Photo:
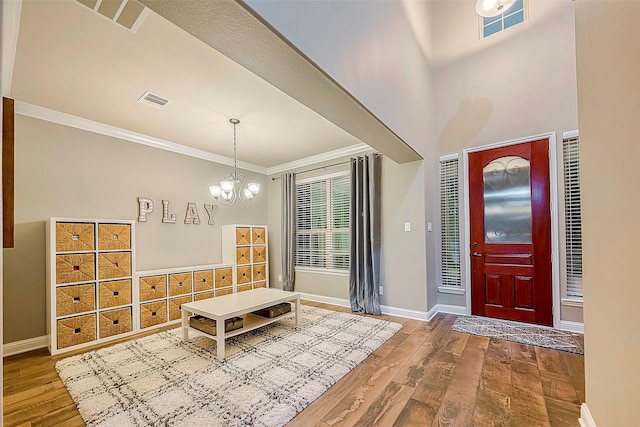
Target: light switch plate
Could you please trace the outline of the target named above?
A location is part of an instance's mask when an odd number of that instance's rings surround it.
[[[432,222],[429,221],[427,224],[427,230],[428,232],[432,232]]]
[[[411,226],[410,222],[406,222],[405,224],[404,222],[404,231],[407,232],[411,230]]]

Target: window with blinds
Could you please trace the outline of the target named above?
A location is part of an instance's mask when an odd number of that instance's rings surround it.
[[[582,301],[583,296],[582,253],[582,229],[581,206],[580,170],[579,151],[579,141],[578,137],[563,139],[564,185],[565,219],[566,265],[567,299]]]
[[[516,0],[512,6],[501,14],[491,17],[481,17],[480,22],[481,30],[480,34],[484,38],[521,23],[527,19],[525,0]]]
[[[350,239],[349,235],[350,217],[350,178],[346,171],[340,174],[300,181],[296,185],[296,250],[295,263],[296,267],[336,270],[348,270],[349,266]]]
[[[457,155],[455,158],[446,157],[440,159],[440,199],[441,221],[441,266],[442,286],[461,287],[460,254],[459,211],[458,161]]]

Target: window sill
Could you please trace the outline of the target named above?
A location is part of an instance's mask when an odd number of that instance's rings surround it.
[[[450,294],[463,295],[465,294],[465,290],[461,288],[457,287],[447,286],[441,286],[439,287],[438,288],[438,292],[441,293]]]
[[[295,273],[305,273],[320,274],[327,275],[344,276],[349,277],[349,270],[326,269],[321,268],[299,267],[295,267]]]
[[[582,300],[572,299],[562,299],[561,301],[562,305],[567,306],[578,307],[582,308],[583,306],[583,302]]]

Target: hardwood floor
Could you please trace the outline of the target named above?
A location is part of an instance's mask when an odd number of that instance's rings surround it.
[[[437,315],[430,323],[385,315],[381,318],[403,324],[401,330],[290,422],[288,427],[367,426],[578,426],[580,402],[584,402],[584,356],[453,332],[449,329],[456,315]],[[9,426],[84,426],[83,421],[55,370],[56,360],[69,356],[51,357],[45,349],[4,358],[4,425]],[[345,308],[310,302],[304,304],[342,311],[351,311]]]

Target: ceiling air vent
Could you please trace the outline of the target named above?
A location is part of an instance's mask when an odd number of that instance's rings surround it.
[[[144,6],[135,0],[76,0],[80,3],[88,7],[97,13],[118,24],[126,28],[131,32],[135,33],[149,13],[149,9]]]
[[[155,107],[160,109],[164,109],[167,105],[171,103],[171,101],[158,95],[152,93],[147,90],[138,100],[138,102]]]

